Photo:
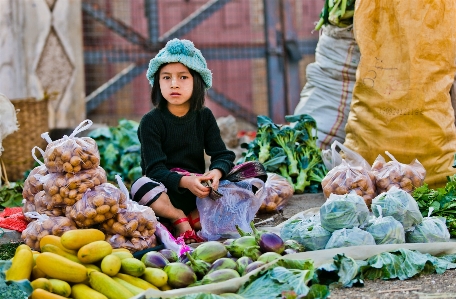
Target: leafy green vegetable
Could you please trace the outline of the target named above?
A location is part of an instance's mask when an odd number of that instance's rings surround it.
[[[257,116],[257,134],[254,140],[248,143],[241,144],[241,148],[247,149],[238,163],[249,161],[258,161],[263,164],[267,171],[279,174],[285,178],[293,185],[295,193],[312,192],[317,192],[321,186],[321,182],[326,175],[327,171],[322,159],[321,152],[316,143],[317,138],[316,121],[309,115],[304,114],[300,115],[291,115],[285,116],[285,120],[292,124],[286,125],[274,124],[271,119],[263,115]]]
[[[446,217],[446,224],[450,233],[451,237],[456,237],[456,175],[447,176],[447,184],[442,188],[432,189],[428,187],[428,184],[424,184],[420,187],[415,189],[412,194],[418,205],[420,211],[423,216],[428,215],[429,208],[433,207],[433,216]]]
[[[140,144],[137,136],[138,122],[131,120],[121,119],[118,126],[114,127],[105,127],[96,129],[90,132],[88,136],[95,140],[99,149],[101,157],[100,166],[105,169],[109,181],[115,181],[115,175],[121,176],[125,184],[131,183],[138,178],[142,176],[142,171],[140,165]]]
[[[23,186],[24,186],[23,182],[18,181],[3,185],[0,189],[0,206],[5,207],[21,207],[22,205],[23,195],[22,197]]]
[[[9,243],[0,244],[0,260],[7,260],[11,259],[14,255],[17,247],[22,244],[24,244],[21,242],[7,242]],[[3,234],[4,233],[0,231],[0,238]],[[1,227],[0,229],[1,231]]]
[[[326,0],[323,8],[320,14],[319,20],[315,27],[315,30],[319,30],[323,25],[328,24],[334,25],[340,27],[347,27],[353,23],[355,0]]]
[[[0,293],[3,298],[7,298],[26,299],[30,296],[33,291],[30,281],[26,279],[17,281],[5,280],[5,271],[11,267],[11,260],[5,261],[0,260]]]

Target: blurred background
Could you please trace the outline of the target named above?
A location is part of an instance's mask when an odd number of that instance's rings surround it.
[[[95,122],[115,125],[121,117],[136,120],[151,109],[150,96],[150,87],[145,75],[149,60],[173,37],[190,39],[202,52],[213,74],[213,87],[209,91],[207,104],[217,117],[232,115],[237,119],[256,125],[256,114],[268,115],[278,122],[283,122],[285,114],[292,114],[299,100],[299,94],[306,81],[305,70],[308,63],[314,61],[315,48],[318,40],[318,32],[312,32],[324,2],[316,0],[139,0],[133,1],[117,0],[81,0],[82,14],[85,86],[87,117]]]

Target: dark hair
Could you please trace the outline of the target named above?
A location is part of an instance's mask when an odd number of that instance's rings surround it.
[[[205,85],[203,80],[200,74],[196,71],[192,69],[187,67],[189,71],[193,78],[193,90],[192,94],[190,98],[190,111],[194,110],[195,111],[202,109],[204,105],[206,92]],[[167,101],[163,96],[159,85],[160,73],[161,69],[167,64],[162,64],[158,69],[154,75],[154,84],[151,91],[151,100],[153,105],[160,109],[164,109],[167,105]]]

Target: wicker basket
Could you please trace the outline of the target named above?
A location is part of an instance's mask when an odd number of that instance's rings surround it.
[[[19,125],[19,130],[7,136],[2,142],[4,149],[1,156],[7,175],[9,181],[17,181],[25,179],[24,173],[33,168],[35,162],[31,152],[36,145],[44,150],[47,144],[45,140],[40,137],[42,133],[49,131],[48,118],[48,99],[38,100],[35,98],[24,98],[22,99],[14,99],[10,100],[18,112],[17,113],[17,118]]]

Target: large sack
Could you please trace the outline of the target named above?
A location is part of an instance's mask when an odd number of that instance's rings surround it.
[[[294,113],[295,115],[304,114],[309,114],[317,121],[317,145],[322,149],[327,149],[336,140],[343,143],[345,139],[345,127],[348,117],[352,96],[352,92],[356,77],[356,71],[360,56],[359,48],[354,38],[352,25],[345,28],[341,28],[331,25],[324,25],[316,49],[315,58],[315,62],[309,64],[306,69],[306,84],[302,90],[300,96],[300,101],[296,107]]]
[[[431,1],[422,0],[412,1],[392,1],[373,0],[356,2],[354,28],[355,38],[360,48],[361,56],[357,71],[350,111],[346,127],[346,139],[344,145],[361,154],[371,165],[379,154],[389,151],[399,162],[408,163],[416,159],[422,163],[427,172],[425,182],[432,188],[443,187],[446,182],[446,176],[454,174],[455,170],[451,168],[456,147],[456,131],[454,123],[454,116],[449,93],[454,80],[456,45],[456,4],[453,0]]]

